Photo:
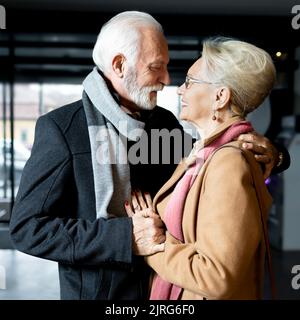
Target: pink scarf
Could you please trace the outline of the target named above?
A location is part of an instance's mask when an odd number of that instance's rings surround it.
[[[182,242],[184,242],[184,238],[182,228],[182,217],[187,195],[204,163],[213,152],[219,147],[233,140],[241,134],[253,131],[253,129],[250,123],[245,121],[239,121],[227,128],[225,132],[220,132],[221,136],[218,136],[215,140],[208,144],[198,151],[196,162],[190,166],[183,176],[177,184],[166,207],[165,216],[164,221],[168,231],[171,235]],[[171,283],[165,281],[157,274],[155,274],[151,291],[150,300],[178,300],[183,289]]]

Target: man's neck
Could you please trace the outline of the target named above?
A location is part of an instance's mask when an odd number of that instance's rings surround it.
[[[139,119],[141,115],[142,114],[138,111],[133,112],[124,106],[122,105],[120,105],[120,106],[123,111],[136,119]]]

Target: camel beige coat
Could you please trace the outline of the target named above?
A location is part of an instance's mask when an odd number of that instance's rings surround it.
[[[263,174],[260,166],[255,160],[251,152],[240,150],[238,142],[232,142],[215,152],[205,163],[187,195],[182,221],[184,240],[183,244],[168,233],[164,252],[156,254],[146,258],[147,263],[164,279],[183,288],[181,299],[258,299],[262,298],[265,249],[260,207],[266,220],[272,200],[264,183]],[[176,184],[185,172],[186,166],[183,161],[178,166],[173,175],[160,190],[153,200],[154,207],[164,220],[164,211]],[[216,134],[232,123],[232,121],[220,127]],[[258,187],[254,188],[254,181]]]

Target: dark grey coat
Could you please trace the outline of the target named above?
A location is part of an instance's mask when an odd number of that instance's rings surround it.
[[[96,219],[95,198],[90,145],[86,119],[81,100],[51,112],[39,118],[36,125],[35,140],[31,156],[24,169],[19,190],[13,210],[10,225],[11,239],[17,249],[31,255],[59,262],[59,273],[62,299],[144,299],[147,294],[148,269],[141,258],[132,255],[132,224],[130,218]],[[176,166],[158,165],[137,165],[130,167],[133,187],[146,189],[154,194],[170,176]],[[182,128],[170,112],[158,107],[150,112],[144,112],[145,130],[152,128]]]

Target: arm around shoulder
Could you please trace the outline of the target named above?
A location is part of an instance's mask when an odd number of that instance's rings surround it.
[[[290,160],[290,155],[286,147],[283,145],[276,142],[272,142],[278,152],[278,157],[277,162],[272,170],[271,174],[277,174],[282,172],[288,169],[290,165],[291,159]]]

